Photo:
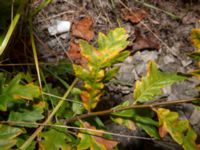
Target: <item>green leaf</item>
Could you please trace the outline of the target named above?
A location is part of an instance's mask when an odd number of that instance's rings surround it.
[[[138,114],[134,116],[134,120],[137,122],[142,123],[147,125],[158,126],[158,122],[149,117],[143,116]]]
[[[169,109],[162,108],[158,108],[160,109],[155,110],[158,116],[160,128],[159,129],[160,136],[163,137],[165,136],[167,132],[171,135],[171,136],[178,144],[182,145],[185,150],[192,149],[192,150],[197,148],[196,147],[195,141],[197,136],[195,132],[193,131],[189,125],[189,124],[188,120],[180,120],[179,122],[178,118],[179,116],[177,112],[170,111]]]
[[[50,128],[48,131],[40,133],[40,137],[44,139],[40,142],[39,143],[40,150],[71,150],[71,144],[70,144],[72,140],[71,138],[73,138],[65,132],[67,132],[67,130],[63,128]]]
[[[20,84],[20,79],[21,81],[22,76],[20,73],[13,78],[9,84],[2,87],[2,90],[0,94],[0,110],[5,111],[7,110],[7,104],[8,102],[12,102],[18,100],[25,99],[30,100],[34,100],[32,99],[40,96],[40,91],[39,87],[32,84],[32,83],[25,85]]]
[[[140,128],[141,128],[150,136],[157,139],[160,139],[160,137],[156,127],[151,125],[141,123],[137,122],[136,125]]]
[[[23,131],[19,128],[13,127],[7,126],[9,125],[4,125],[0,124],[0,149],[5,150],[9,149],[14,146],[17,142],[17,138],[16,137],[20,135],[20,133],[21,135]]]
[[[80,99],[79,101],[79,96],[77,96],[79,95],[75,96],[74,101],[72,105],[72,111],[73,111],[75,115],[82,114],[84,110],[83,104],[82,106]]]
[[[134,110],[132,109],[128,109],[126,110],[120,111],[112,113],[110,114],[118,117],[124,117],[133,118],[136,114]],[[123,108],[130,105],[130,102],[128,101],[126,101],[121,104],[111,109],[114,109],[112,110]]]
[[[119,70],[120,67],[115,67],[111,69],[106,72],[106,75],[103,81],[105,83],[109,81],[116,75]]]
[[[183,148],[186,150],[197,150],[197,146],[195,142],[195,141],[197,137],[197,136],[193,129],[189,127],[188,130],[188,131],[185,137],[184,136],[183,144]]]
[[[150,61],[148,65],[147,71],[147,75],[144,77],[143,77],[141,81],[136,81],[136,83],[134,93],[134,97],[135,103],[138,102],[144,103],[145,102],[152,100],[157,96],[161,94],[161,89],[174,83],[175,82],[185,80],[186,78],[175,74],[169,73],[164,73],[158,70],[156,65],[155,62],[151,61]]]
[[[192,31],[192,36],[191,34],[192,38],[192,41],[194,45],[198,50],[199,52],[200,48],[200,29],[198,28],[193,28]]]
[[[44,118],[43,114],[42,116],[43,110],[41,109],[36,109],[34,110],[22,110],[18,112],[11,111],[9,115],[9,119],[8,119],[9,121],[18,122],[24,122],[37,123],[35,122]],[[18,126],[28,127],[33,128],[31,127],[36,127],[38,126],[34,125],[23,123],[25,124],[15,124]]]

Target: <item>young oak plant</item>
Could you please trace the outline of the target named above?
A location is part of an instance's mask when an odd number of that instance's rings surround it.
[[[128,46],[128,42],[127,40],[128,36],[123,28],[117,28],[117,29],[110,31],[107,36],[102,33],[99,33],[98,38],[98,50],[87,42],[82,40],[80,41],[81,55],[86,59],[87,63],[84,65],[79,65],[73,64],[74,71],[76,76],[81,79],[83,80],[83,89],[80,95],[84,106],[86,110],[90,112],[91,110],[95,108],[101,97],[103,93],[104,83],[108,82],[111,78],[115,76],[119,69],[119,67],[113,67],[113,68],[109,70],[107,69],[113,65],[113,64],[121,62],[128,56],[130,52],[126,51],[122,51]]]

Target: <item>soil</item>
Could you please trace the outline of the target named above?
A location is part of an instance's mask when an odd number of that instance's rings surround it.
[[[48,29],[55,20],[59,20],[70,21],[71,23],[75,23],[85,17],[91,16],[93,21],[92,29],[95,35],[94,39],[89,42],[96,45],[95,41],[99,32],[107,33],[111,29],[118,27],[124,27],[129,35],[129,39],[130,43],[128,48],[133,53],[123,63],[119,64],[122,67],[116,77],[107,85],[108,89],[107,95],[103,97],[104,102],[111,98],[114,102],[108,103],[111,107],[119,103],[124,100],[131,99],[135,81],[141,78],[146,72],[146,65],[149,60],[155,60],[158,65],[160,70],[167,72],[176,72],[187,73],[197,68],[196,62],[187,55],[194,50],[190,37],[192,28],[200,27],[198,21],[200,18],[200,0],[148,0],[140,2],[136,0],[54,0],[53,3],[41,11],[34,19],[34,30],[39,40],[37,45],[40,55],[40,60],[51,62],[57,61],[61,59],[67,59],[66,53],[68,53],[69,45],[72,36],[71,32],[54,36],[49,36]],[[163,92],[162,99],[169,100],[186,99],[198,96],[198,92],[195,87],[200,81],[192,77],[191,79],[164,89]],[[132,139],[119,138],[115,137],[115,138],[122,143],[120,149],[143,149],[166,149],[168,150],[173,149],[182,149],[174,143],[171,144],[157,141],[140,141]],[[190,104],[185,104],[178,108],[176,108],[180,111],[181,117],[189,119],[196,132],[200,134],[200,113],[195,111]],[[124,11],[138,11],[143,10],[148,14],[137,23],[132,22],[127,18],[128,14],[124,15]],[[122,127],[112,123],[107,125],[108,129],[113,132],[124,134],[142,135],[141,131],[134,132],[128,131]],[[39,1],[35,1],[34,8],[38,5]],[[169,13],[175,14],[170,16]]]

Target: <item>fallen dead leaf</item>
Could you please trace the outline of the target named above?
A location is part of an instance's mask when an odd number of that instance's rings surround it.
[[[154,36],[151,35],[153,34],[145,34],[147,35],[142,34],[140,30],[136,29],[138,30],[135,30],[135,36],[136,38],[134,42],[133,41],[132,51],[134,52],[138,50],[147,49],[157,49],[157,51],[160,47],[158,42],[156,41]]]
[[[68,52],[68,55],[72,61],[76,64],[78,64],[84,66],[86,66],[84,65],[88,62],[87,61],[81,54],[81,50],[79,44],[78,44],[74,42],[73,41],[72,39],[69,44],[69,48],[67,52]]]
[[[147,17],[148,14],[145,10],[141,9],[137,9],[130,11],[126,9],[122,9],[122,16],[124,20],[129,21],[130,21],[135,24],[139,23],[140,21]]]
[[[85,17],[79,21],[74,23],[72,27],[72,35],[86,40],[89,41],[93,39],[94,37],[94,32],[92,28],[93,22],[92,17],[88,16]]]

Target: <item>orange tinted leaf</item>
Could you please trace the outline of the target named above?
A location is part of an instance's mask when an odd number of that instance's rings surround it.
[[[163,125],[159,127],[159,134],[161,138],[166,137],[164,136],[168,133],[167,132],[165,125],[163,123]]]
[[[193,129],[190,127],[189,122],[188,120],[179,120],[179,114],[176,112],[170,111],[169,109],[161,108],[157,108],[159,109],[154,109],[158,116],[160,127],[159,132],[161,137],[165,137],[167,131],[175,141],[182,146],[185,150],[194,150],[196,149],[196,145],[195,141],[197,137],[197,136]]]
[[[105,131],[101,130],[97,130],[94,126],[92,126],[87,122],[83,122],[82,125],[85,128],[91,129],[99,131],[99,132],[83,130],[85,131],[78,133],[78,137],[82,139],[81,140],[78,146],[78,149],[86,149],[90,148],[92,150],[97,150],[95,149],[104,150],[111,150],[119,143],[117,142],[112,140],[106,139],[103,137],[103,132]]]
[[[88,92],[84,91],[80,94],[80,96],[83,102],[84,107],[87,109],[89,109],[87,108],[91,105],[89,105],[90,95],[89,96]]]
[[[92,17],[88,16],[85,17],[79,21],[74,23],[72,27],[72,35],[75,36],[79,37],[88,41],[92,40],[94,37],[94,33],[92,29],[93,21],[92,22]]]
[[[123,9],[122,11],[123,15],[123,19],[127,21],[130,21],[135,24],[139,23],[140,21],[147,17],[148,14],[145,10],[141,9],[137,9],[130,11],[126,9]]]
[[[113,150],[113,148],[119,143],[117,142],[112,140],[108,140],[104,138],[96,136],[94,136],[94,138],[96,141],[96,142],[100,143],[105,146],[106,150]]]

